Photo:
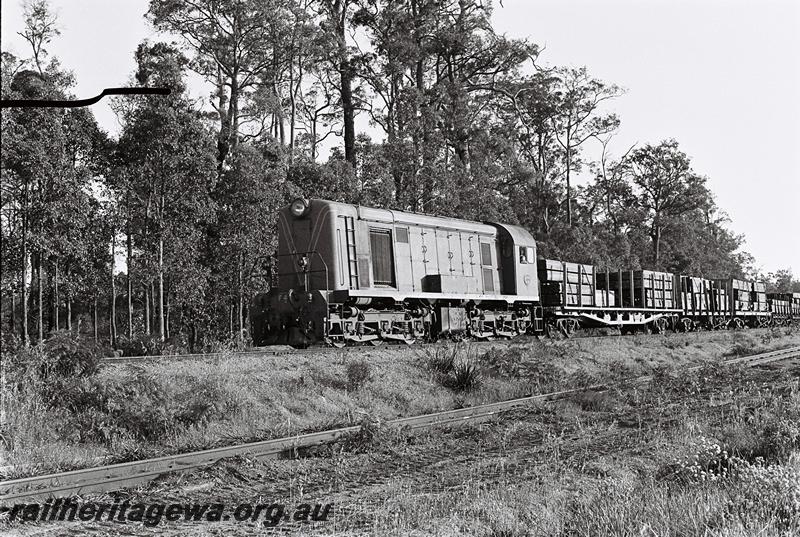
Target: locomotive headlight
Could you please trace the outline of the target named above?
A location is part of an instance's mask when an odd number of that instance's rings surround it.
[[[290,210],[293,216],[297,218],[304,216],[309,212],[310,208],[310,204],[308,200],[301,198],[297,198],[292,202],[290,206]]]

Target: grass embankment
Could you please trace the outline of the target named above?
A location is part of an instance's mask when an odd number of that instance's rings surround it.
[[[774,372],[707,367],[697,372],[658,376],[642,388],[575,398],[544,407],[529,420],[508,420],[483,430],[476,429],[451,446],[440,437],[433,441],[458,457],[469,444],[480,443],[482,457],[459,469],[456,462],[446,466],[440,476],[435,469],[426,485],[403,477],[388,480],[382,490],[371,489],[362,498],[381,496],[380,507],[356,517],[378,534],[414,535],[593,536],[788,536],[800,535],[800,381],[797,370]],[[385,451],[406,449],[402,443],[375,446]],[[340,529],[347,530],[353,522],[343,518]]]
[[[616,379],[694,363],[712,362],[732,353],[743,354],[800,344],[800,332],[786,329],[691,334],[497,344],[494,350],[486,346],[436,347],[426,352],[411,348],[378,348],[361,355],[331,352],[293,357],[228,358],[217,362],[182,361],[100,368],[96,352],[62,334],[45,345],[6,357],[6,422],[0,432],[2,447],[0,464],[15,467],[5,477],[31,475],[307,432],[372,420],[414,415]]]

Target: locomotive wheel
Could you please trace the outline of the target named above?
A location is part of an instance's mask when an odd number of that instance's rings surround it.
[[[558,319],[557,324],[559,330],[565,338],[569,338],[575,333],[577,326],[577,322],[572,319]]]
[[[548,321],[545,325],[545,335],[550,339],[555,339],[556,335],[558,334],[558,330],[556,324],[552,321]]]
[[[568,331],[570,336],[574,335],[577,331],[579,328],[579,324],[577,320],[571,319],[568,324]]]

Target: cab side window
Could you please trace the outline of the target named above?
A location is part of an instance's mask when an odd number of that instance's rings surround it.
[[[528,247],[520,246],[519,249],[519,260],[520,264],[531,264],[535,263],[534,255],[534,251],[532,247]]]

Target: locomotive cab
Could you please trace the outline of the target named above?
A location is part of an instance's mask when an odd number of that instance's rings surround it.
[[[517,226],[502,224],[493,224],[498,230],[502,261],[501,268],[503,285],[501,289],[503,294],[529,296],[535,301],[539,301],[539,293],[537,277],[537,262],[535,241],[528,231]]]

